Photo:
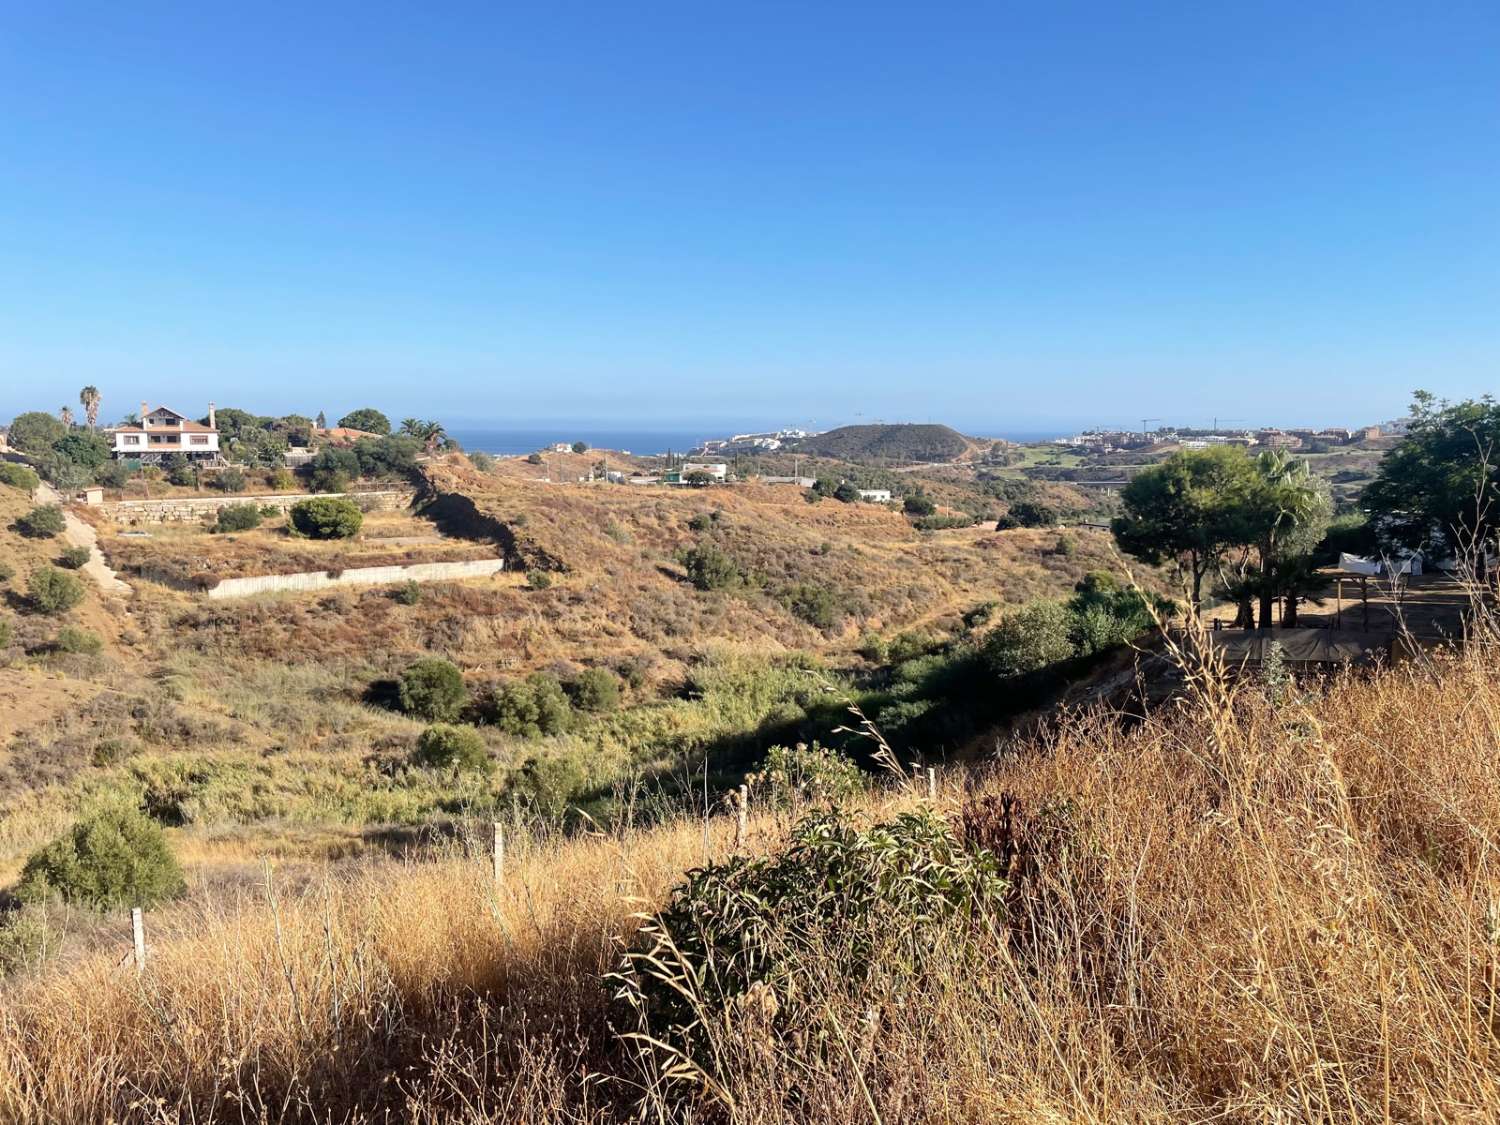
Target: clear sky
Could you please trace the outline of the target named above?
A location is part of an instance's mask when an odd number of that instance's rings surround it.
[[[269,414],[378,404],[393,414],[518,423],[540,419],[785,423],[934,419],[971,429],[1027,429],[1140,419],[1364,423],[1401,412],[1414,386],[1459,398],[1500,389],[1500,4],[1398,3],[777,3],[79,3],[0,3],[0,414],[72,401],[85,381],[101,386],[110,418],[148,397],[197,413],[209,397]]]

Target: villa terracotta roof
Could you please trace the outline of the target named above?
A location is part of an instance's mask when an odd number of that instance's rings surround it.
[[[180,426],[176,425],[165,425],[154,427],[148,430],[138,425],[117,427],[109,432],[120,433],[156,433],[169,431],[173,432],[194,433],[218,433],[217,429],[209,427],[200,423],[184,419]]]

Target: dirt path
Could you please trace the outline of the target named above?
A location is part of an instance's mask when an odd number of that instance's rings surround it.
[[[41,482],[35,492],[33,499],[38,505],[51,504],[59,506],[63,510],[65,521],[64,539],[72,546],[88,547],[90,554],[89,560],[80,570],[90,578],[106,593],[126,595],[131,594],[131,587],[120,579],[115,571],[108,566],[97,544],[97,534],[94,528],[74,515],[68,508],[62,496],[49,484]]]

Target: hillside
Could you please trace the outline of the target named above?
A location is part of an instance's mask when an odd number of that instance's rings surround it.
[[[708,1119],[751,1122],[1325,1120],[1481,1120],[1500,1099],[1493,1014],[1495,879],[1484,843],[1500,834],[1500,686],[1492,651],[1296,689],[1217,683],[1123,731],[1106,716],[1081,716],[978,776],[943,772],[935,812],[970,846],[997,849],[1008,881],[998,913],[953,916],[936,932],[913,907],[890,907],[846,932],[793,912],[767,919],[785,957],[806,949],[796,980],[712,996],[707,975],[684,999],[704,1031],[678,1063],[695,1081],[671,1081],[620,1031],[670,1037],[666,1007],[640,1022],[615,1001],[620,949],[688,869],[734,853],[733,815],[641,825],[559,841],[513,819],[503,886],[494,888],[480,832],[336,873],[265,873],[257,890],[216,890],[148,914],[150,960],[141,978],[115,968],[127,943],[123,922],[87,952],[8,985],[0,1018],[0,1116],[9,1121],[284,1120],[486,1123]],[[846,801],[856,826],[919,810],[918,795],[887,784]],[[751,816],[747,852],[777,856],[787,844],[789,816],[770,810]],[[839,971],[841,942],[873,939],[875,973]],[[782,1005],[812,1003],[806,1021],[784,1019]],[[804,881],[783,908],[817,901]]]
[[[938,462],[956,460],[970,451],[972,443],[961,434],[946,425],[901,423],[856,425],[841,427],[803,439],[794,446],[795,451],[851,461],[908,462]]]

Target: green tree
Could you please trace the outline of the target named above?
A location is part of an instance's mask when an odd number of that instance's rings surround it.
[[[97,387],[89,385],[82,388],[79,395],[80,404],[84,407],[86,420],[90,430],[94,430],[97,424],[102,397]]]
[[[392,424],[385,414],[375,408],[365,407],[351,411],[339,420],[338,426],[360,430],[379,435],[389,435],[392,431]]]
[[[579,673],[567,686],[568,694],[574,706],[581,710],[591,712],[606,712],[614,710],[618,705],[620,697],[620,681],[612,672],[602,668],[590,668]]]
[[[34,492],[40,482],[39,478],[35,471],[26,466],[12,462],[0,461],[0,483],[29,493]]]
[[[454,768],[463,772],[492,772],[494,764],[478,731],[470,726],[439,723],[428,727],[421,734],[412,755],[413,764],[429,768]]]
[[[563,733],[572,725],[572,707],[557,677],[539,671],[521,681],[513,680],[504,682],[493,689],[483,709],[487,719],[504,732],[520,737],[531,738]]]
[[[409,666],[401,676],[398,693],[401,708],[407,713],[433,722],[451,722],[458,718],[468,701],[468,693],[461,671],[448,660],[430,657],[420,659]]]
[[[74,546],[63,549],[58,560],[60,565],[71,570],[79,570],[87,564],[91,557],[91,551],[89,547],[83,546]]]
[[[832,494],[835,500],[845,503],[856,503],[860,498],[858,489],[852,482],[844,481],[835,486]]]
[[[355,535],[362,525],[363,514],[356,504],[342,497],[316,497],[296,503],[290,511],[290,521],[295,530],[314,539],[328,539],[349,538]]]
[[[589,448],[588,443],[581,441],[575,441],[571,447],[573,453],[581,455],[587,452]]]
[[[443,424],[437,421],[408,418],[401,422],[401,434],[420,441],[425,451],[430,454],[446,442],[447,437]]]
[[[253,503],[231,504],[219,509],[214,530],[221,533],[246,531],[258,527],[262,521],[262,515],[258,506]]]
[[[197,471],[191,461],[184,455],[180,453],[174,453],[165,459],[163,466],[168,483],[181,487],[192,487],[196,486],[198,479]]]
[[[925,493],[917,492],[904,497],[903,510],[906,515],[918,517],[925,517],[933,515],[936,510],[936,505]]]
[[[23,452],[37,454],[50,451],[55,443],[67,435],[69,429],[60,420],[45,412],[35,411],[21,414],[14,419],[10,426],[8,440],[13,447]]]
[[[691,548],[684,554],[683,559],[689,579],[696,588],[703,591],[729,589],[743,584],[743,576],[733,560],[718,548],[708,542]]]
[[[16,528],[24,537],[36,539],[53,538],[65,531],[66,524],[64,513],[59,505],[44,505],[34,508],[16,520]]]
[[[1054,601],[1034,601],[1005,616],[998,627],[989,635],[983,647],[984,658],[995,673],[1002,678],[1009,678],[1033,672],[1076,655],[1072,639],[1074,620],[1066,607]]]
[[[1223,446],[1196,451],[1182,451],[1138,473],[1121,492],[1123,513],[1112,522],[1113,536],[1122,550],[1148,564],[1157,566],[1170,559],[1176,562],[1190,581],[1192,606],[1201,607],[1204,578],[1217,570],[1227,548],[1247,537],[1242,511],[1255,480],[1254,462],[1242,448]]]
[[[50,615],[62,614],[83,601],[85,590],[82,582],[71,573],[51,567],[40,567],[29,576],[27,589],[30,603],[39,612]]]
[[[1020,500],[1011,505],[1009,515],[1016,520],[1019,526],[1031,528],[1055,526],[1059,520],[1059,514],[1054,508],[1041,502],[1029,500]]]
[[[1327,486],[1312,474],[1308,462],[1295,459],[1281,449],[1262,453],[1256,462],[1256,479],[1243,508],[1260,559],[1258,584],[1260,627],[1271,627],[1272,607],[1281,587],[1303,568],[1306,560],[1317,547],[1331,519],[1332,507]]]
[[[1414,399],[1409,430],[1399,446],[1389,452],[1381,462],[1376,478],[1363,490],[1363,504],[1379,515],[1380,533],[1396,545],[1431,552],[1437,559],[1473,552],[1482,575],[1485,553],[1478,546],[1493,542],[1500,525],[1500,403],[1489,397],[1452,404],[1437,402],[1432,395],[1419,391]]]
[[[77,822],[68,832],[31,855],[22,869],[19,891],[22,899],[37,900],[56,892],[68,901],[103,909],[137,906],[149,907],[182,894],[186,886],[181,869],[170,850],[160,826],[129,805],[111,805]]]
[[[111,459],[112,453],[110,444],[103,435],[90,432],[72,431],[54,443],[53,451],[75,464],[88,469],[96,469]]]

